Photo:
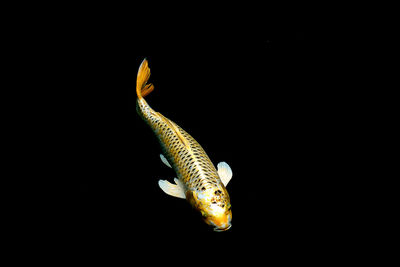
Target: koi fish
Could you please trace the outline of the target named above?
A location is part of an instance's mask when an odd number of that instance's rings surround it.
[[[150,127],[157,137],[162,148],[163,154],[160,154],[161,161],[176,172],[178,178],[174,178],[174,184],[166,180],[158,180],[159,186],[166,194],[187,200],[195,210],[200,212],[205,222],[214,227],[214,231],[224,231],[230,229],[232,216],[230,200],[226,187],[232,176],[232,171],[228,164],[224,162],[220,162],[216,169],[204,150],[196,140],[178,125],[165,117],[160,113],[153,110],[145,101],[144,97],[154,90],[154,85],[147,82],[150,76],[150,69],[148,66],[148,62],[145,58],[140,66],[138,71],[136,88],[137,96],[137,112]]]

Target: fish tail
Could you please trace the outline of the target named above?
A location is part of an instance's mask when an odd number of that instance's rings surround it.
[[[154,85],[150,83],[148,85],[147,82],[150,76],[150,68],[148,67],[148,63],[147,59],[144,59],[141,64],[138,71],[137,80],[136,90],[138,99],[141,99],[146,96],[151,92],[154,90]]]

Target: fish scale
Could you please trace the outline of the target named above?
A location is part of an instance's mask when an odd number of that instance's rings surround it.
[[[189,134],[173,122],[169,120],[169,122],[175,124],[181,134],[188,142],[190,146],[190,150],[186,148],[184,144],[179,139],[172,128],[165,120],[166,118],[153,110],[143,98],[137,102],[139,112],[156,135],[166,157],[171,164],[181,180],[183,181],[188,190],[199,190],[203,187],[209,188],[221,184],[221,181],[214,166],[204,150],[198,142]]]

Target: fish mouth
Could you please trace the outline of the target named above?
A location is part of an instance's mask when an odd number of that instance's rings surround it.
[[[232,225],[230,224],[225,228],[220,228],[216,227],[215,226],[214,231],[218,232],[222,232],[227,230],[231,228]]]

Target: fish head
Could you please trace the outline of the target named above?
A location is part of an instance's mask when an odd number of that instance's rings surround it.
[[[228,193],[225,188],[215,190],[215,188],[210,190],[204,190],[199,192],[191,191],[186,192],[186,198],[196,210],[200,211],[204,221],[209,225],[214,227],[214,231],[223,231],[228,230],[231,226],[231,221],[232,217],[231,206]]]
[[[220,232],[221,231],[225,231],[229,229],[232,225],[231,223],[232,215],[230,204],[226,205],[222,204],[212,204],[205,210],[201,210],[201,213],[203,217],[203,220],[209,225],[214,227],[214,231]]]

